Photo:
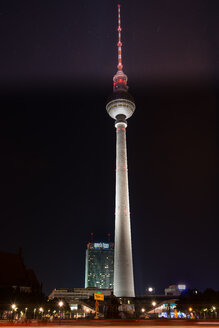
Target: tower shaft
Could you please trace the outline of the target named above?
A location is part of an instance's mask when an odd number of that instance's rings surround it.
[[[113,94],[108,100],[106,107],[109,116],[116,120],[115,124],[116,130],[116,182],[115,217],[115,237],[114,260],[114,295],[118,297],[135,297],[134,285],[133,266],[132,252],[131,233],[128,180],[127,163],[126,130],[127,124],[126,120],[132,116],[135,110],[135,105],[133,97],[129,94],[127,85],[128,77],[123,71],[122,58],[121,26],[120,13],[120,5],[118,5],[118,41],[117,45],[118,49],[118,70],[113,79]]]
[[[126,135],[126,129],[127,125],[125,120],[123,121],[116,121],[116,189],[115,212],[115,241],[114,264],[114,295],[118,297],[135,297],[134,285],[132,252],[131,235],[130,213],[129,198],[128,176],[127,167],[127,158]]]

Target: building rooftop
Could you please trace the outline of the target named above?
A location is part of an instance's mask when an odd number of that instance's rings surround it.
[[[0,261],[1,265],[0,276],[0,286],[1,288],[8,287],[31,287],[34,289],[40,289],[40,285],[35,274],[33,270],[27,269],[24,264],[21,252],[20,250],[19,253],[12,253],[4,252],[0,251]]]
[[[91,242],[87,244],[87,249],[100,250],[113,250],[114,248],[114,243],[110,242],[106,243],[107,242],[92,242],[91,244]]]

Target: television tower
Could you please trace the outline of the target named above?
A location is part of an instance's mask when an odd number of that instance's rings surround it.
[[[128,78],[123,72],[122,57],[121,27],[120,12],[120,5],[118,5],[118,64],[117,66],[118,70],[113,79],[113,94],[108,100],[106,107],[108,114],[115,120],[116,134],[116,186],[115,209],[115,237],[114,260],[114,295],[118,297],[135,297],[134,285],[132,253],[131,232],[129,200],[128,175],[127,168],[126,130],[127,126],[127,119],[131,117],[135,109],[135,105],[133,97],[128,92],[128,88],[127,84]]]

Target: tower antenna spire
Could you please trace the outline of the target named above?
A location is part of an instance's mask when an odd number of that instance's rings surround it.
[[[120,8],[120,4],[118,4],[118,41],[117,45],[118,49],[118,63],[117,67],[119,71],[122,71],[123,67],[122,60],[122,50],[121,33],[122,29],[121,27],[121,23]]]
[[[114,91],[118,91],[123,89],[123,91],[127,91],[128,89],[127,82],[128,78],[127,75],[125,75],[123,71],[122,56],[122,50],[121,33],[122,29],[121,27],[120,4],[118,4],[118,41],[117,45],[118,49],[118,63],[117,67],[118,71],[117,72],[114,76],[113,78],[114,84],[113,83],[114,89]]]

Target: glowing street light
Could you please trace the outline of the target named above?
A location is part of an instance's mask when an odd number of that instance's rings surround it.
[[[142,308],[141,311],[143,314],[145,312],[145,308]]]
[[[64,302],[63,301],[59,301],[58,306],[59,304],[60,309],[59,314],[60,312],[61,317],[63,317],[63,313],[61,312],[62,306],[63,308]]]
[[[194,319],[194,315],[192,311],[193,311],[193,308],[191,307],[189,307],[190,317],[192,319]]]
[[[153,300],[152,305],[154,308],[154,316],[155,314],[155,310],[156,302],[154,301]]]
[[[215,318],[217,318],[217,314],[216,307],[214,306],[212,306],[212,309],[214,313]]]
[[[11,306],[12,310],[15,310],[16,308],[16,304],[12,304]]]
[[[149,287],[148,290],[148,292],[152,293],[154,289],[151,287]]]

